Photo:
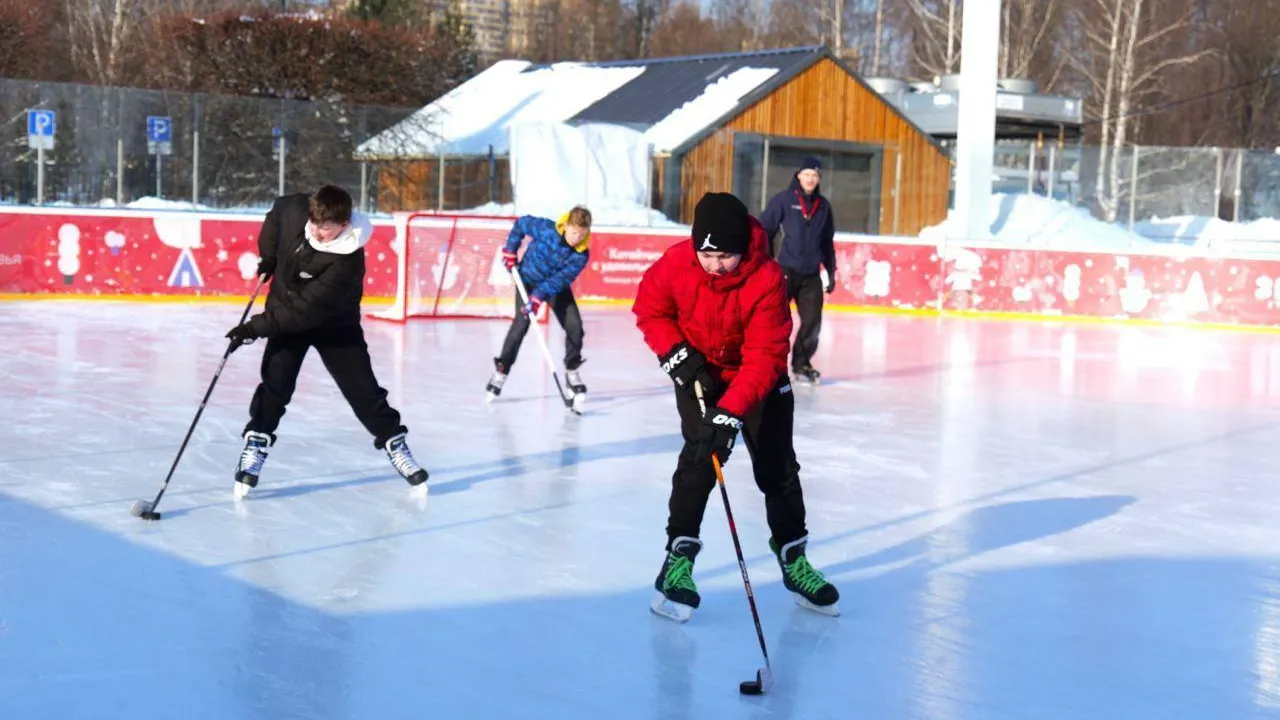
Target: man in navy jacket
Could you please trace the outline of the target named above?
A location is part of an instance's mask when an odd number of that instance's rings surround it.
[[[799,313],[800,325],[792,350],[791,365],[793,375],[817,384],[820,375],[810,362],[818,347],[824,290],[820,274],[820,265],[825,267],[828,277],[824,292],[829,293],[835,289],[836,264],[834,248],[834,219],[829,202],[820,193],[821,165],[818,158],[810,156],[805,159],[787,189],[774,196],[760,217],[760,221],[771,241],[775,257],[784,270],[789,301],[795,301]],[[780,229],[783,233],[781,242],[773,242]]]

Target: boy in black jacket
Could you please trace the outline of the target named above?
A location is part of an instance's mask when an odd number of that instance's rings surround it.
[[[819,343],[824,288],[820,279],[819,265],[824,265],[829,278],[824,291],[830,294],[835,288],[836,266],[834,246],[834,221],[829,202],[820,193],[821,164],[818,158],[810,156],[805,159],[788,188],[772,198],[759,219],[771,241],[780,229],[783,233],[782,242],[775,244],[775,258],[784,269],[789,300],[796,303],[800,324],[792,349],[791,366],[793,375],[814,383],[819,382],[820,374],[810,363]]]
[[[276,430],[295,389],[298,375],[307,351],[313,347],[364,428],[373,435],[375,448],[384,449],[397,472],[413,486],[425,482],[429,474],[414,461],[405,440],[407,429],[374,375],[361,324],[361,304],[365,271],[365,250],[373,227],[363,215],[353,212],[351,195],[339,187],[326,185],[312,195],[296,194],[278,198],[264,220],[259,237],[259,276],[273,277],[264,310],[227,333],[235,347],[267,337],[261,368],[261,380],[250,403],[250,419],[244,430],[245,444],[236,473],[236,497],[242,497],[256,485],[270,445],[274,445]]]

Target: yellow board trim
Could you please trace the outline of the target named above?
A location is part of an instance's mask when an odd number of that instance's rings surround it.
[[[1160,320],[1144,318],[1126,318],[1077,315],[1051,315],[1039,313],[1003,311],[945,310],[930,308],[911,308],[826,304],[824,310],[854,314],[887,315],[1005,321],[1028,321],[1044,323],[1065,323],[1091,325],[1122,325],[1157,328],[1182,328],[1268,334],[1280,334],[1280,326],[1273,326],[1179,320]],[[83,300],[161,304],[245,304],[250,295],[198,295],[194,296],[138,294],[14,293],[0,293],[0,301],[65,300]],[[579,305],[599,307],[629,308],[634,300],[623,298],[578,298]],[[388,297],[366,297],[362,306],[371,309],[391,306],[395,299]]]

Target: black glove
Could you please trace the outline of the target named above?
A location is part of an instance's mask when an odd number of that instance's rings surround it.
[[[264,257],[259,260],[256,273],[258,276],[268,280],[274,274],[276,266],[276,259]]]
[[[830,271],[828,274],[828,279],[827,284],[824,291],[828,294],[832,293],[836,287],[836,277],[834,271]]]
[[[721,465],[727,462],[742,424],[742,418],[715,406],[705,416],[698,430],[696,453],[698,464],[710,464],[712,452],[718,457]]]
[[[685,342],[681,342],[670,350],[665,356],[660,356],[661,367],[671,378],[678,388],[693,396],[695,379],[701,383],[704,394],[713,394],[715,380],[707,369],[705,356]]]
[[[229,351],[233,352],[242,345],[252,344],[259,336],[250,323],[246,322],[230,330],[225,336],[232,342]]]

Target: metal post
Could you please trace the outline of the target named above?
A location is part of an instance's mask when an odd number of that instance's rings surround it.
[[[1056,170],[1056,157],[1057,145],[1051,144],[1049,148],[1048,169],[1048,176],[1046,185],[1047,191],[1047,195],[1051,200],[1054,196],[1054,190]]]
[[[443,200],[445,189],[445,163],[444,146],[442,142],[439,152],[438,171],[438,182],[436,211],[443,211]]]
[[[767,182],[769,166],[770,148],[770,141],[767,137],[764,139],[762,168],[761,187],[761,211],[766,207],[770,199],[768,192],[768,186]]]
[[[1243,162],[1246,150],[1242,149],[1236,149],[1237,159],[1234,188],[1233,193],[1234,197],[1233,222],[1239,222],[1242,191],[1242,170]]]
[[[198,129],[193,129],[192,138],[192,166],[191,173],[192,191],[191,189],[192,196],[191,200],[193,209],[199,204],[199,166],[200,134]]]
[[[1129,193],[1129,218],[1128,229],[1131,243],[1136,216],[1136,205],[1138,186],[1139,146],[1133,144],[1132,149],[1131,178]]]
[[[124,205],[124,142],[122,137],[118,137],[117,142],[117,157],[116,180],[116,199],[117,205]]]
[[[361,160],[360,167],[361,171],[360,190],[360,201],[359,205],[362,212],[368,212],[368,167],[367,162]]]
[[[894,199],[893,235],[898,236],[900,229],[900,214],[902,190],[903,156],[901,148],[897,148],[895,154],[896,159],[895,164]]]
[[[653,165],[653,152],[651,144],[647,152],[647,157],[644,190],[645,225],[652,226],[652,187]]]
[[[1034,183],[1037,164],[1036,151],[1036,143],[1033,141],[1029,143],[1028,165],[1027,188],[1027,195],[1034,195]]]
[[[1214,195],[1212,212],[1209,216],[1215,218],[1219,218],[1222,189],[1223,159],[1222,150],[1219,146],[1214,148],[1216,164],[1214,183]]]
[[[124,154],[123,123],[123,88],[116,88],[117,98],[117,114],[116,118],[117,134],[117,148],[116,201],[118,205],[124,205],[124,171],[125,167]]]
[[[156,156],[156,198],[162,198],[162,155],[157,151]]]
[[[285,172],[286,162],[287,142],[284,129],[282,127],[280,138],[280,147],[278,155],[278,195],[283,196],[285,193]]]
[[[37,205],[44,205],[44,154],[43,139],[41,139],[37,149]]]

